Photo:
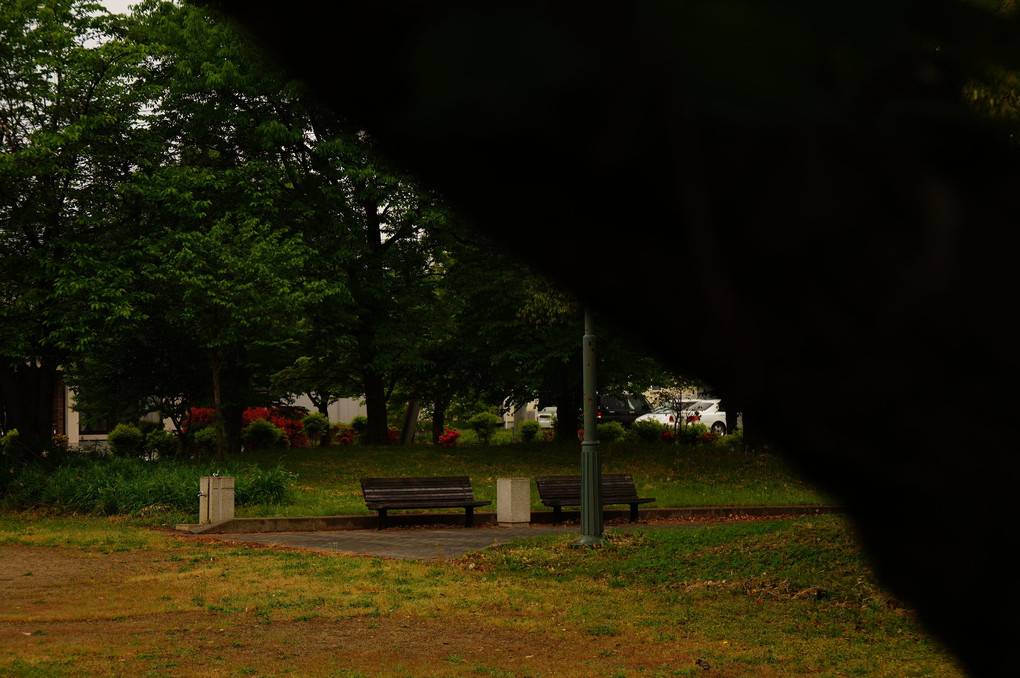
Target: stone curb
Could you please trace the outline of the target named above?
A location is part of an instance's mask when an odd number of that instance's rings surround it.
[[[283,532],[305,532],[351,530],[375,530],[378,526],[378,517],[374,514],[304,517],[237,518],[203,525],[189,524],[176,525],[176,530],[193,534],[221,534]],[[844,512],[843,507],[830,505],[813,505],[809,506],[736,506],[668,508],[640,508],[639,521],[662,520],[696,520],[789,515],[817,515]],[[388,514],[386,527],[439,526],[443,525],[464,526],[465,515],[463,511],[455,513],[424,512],[407,514]],[[531,525],[553,525],[553,511],[531,511]],[[496,512],[475,512],[474,519],[476,527],[497,525]],[[604,520],[627,519],[629,510],[605,509]],[[563,511],[563,518],[565,522],[579,521],[581,511]]]

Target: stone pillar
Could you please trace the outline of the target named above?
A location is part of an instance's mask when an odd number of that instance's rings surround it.
[[[234,518],[234,495],[235,479],[231,477],[213,477],[200,477],[199,510],[199,524],[216,523]]]
[[[508,526],[513,527],[526,526],[530,524],[530,512],[531,502],[529,478],[497,478],[497,523],[501,526]]]

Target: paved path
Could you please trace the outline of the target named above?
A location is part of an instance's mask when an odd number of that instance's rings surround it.
[[[255,533],[209,535],[218,539],[244,543],[255,543],[307,549],[401,559],[421,560],[455,558],[472,551],[522,538],[553,534],[573,533],[580,537],[579,525],[566,526],[498,527],[422,529],[354,530],[334,531]],[[635,527],[657,529],[686,529],[704,526],[706,523],[678,523],[664,526],[635,525]],[[629,526],[606,527],[606,531],[634,529]]]

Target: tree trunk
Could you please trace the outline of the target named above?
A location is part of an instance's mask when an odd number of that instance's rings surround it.
[[[211,360],[214,402],[214,424],[216,431],[217,444],[216,457],[218,462],[222,463],[225,461],[226,447],[226,438],[224,429],[222,399],[221,384],[221,372],[218,353],[214,350]]]
[[[439,402],[434,404],[432,419],[432,441],[434,445],[438,445],[440,436],[444,433],[445,427],[445,415],[449,402],[448,400],[441,403]]]
[[[416,399],[408,402],[402,423],[400,445],[405,446],[413,444],[416,430],[418,417],[421,406],[421,401]]]
[[[367,443],[373,445],[385,445],[389,444],[386,408],[385,386],[382,377],[369,369],[365,369],[363,373],[363,380],[365,391],[365,401],[367,413]]]
[[[556,438],[561,441],[577,440],[578,432],[580,427],[577,422],[578,414],[578,406],[579,398],[575,397],[570,393],[561,393],[555,400],[557,408],[556,431]]]

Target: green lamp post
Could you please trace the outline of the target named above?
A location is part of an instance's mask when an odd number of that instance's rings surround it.
[[[581,536],[576,546],[596,546],[602,543],[604,526],[601,501],[602,477],[600,452],[596,431],[597,388],[596,383],[596,350],[594,330],[589,309],[585,307],[585,334],[583,338],[583,427],[584,434],[581,449]]]

